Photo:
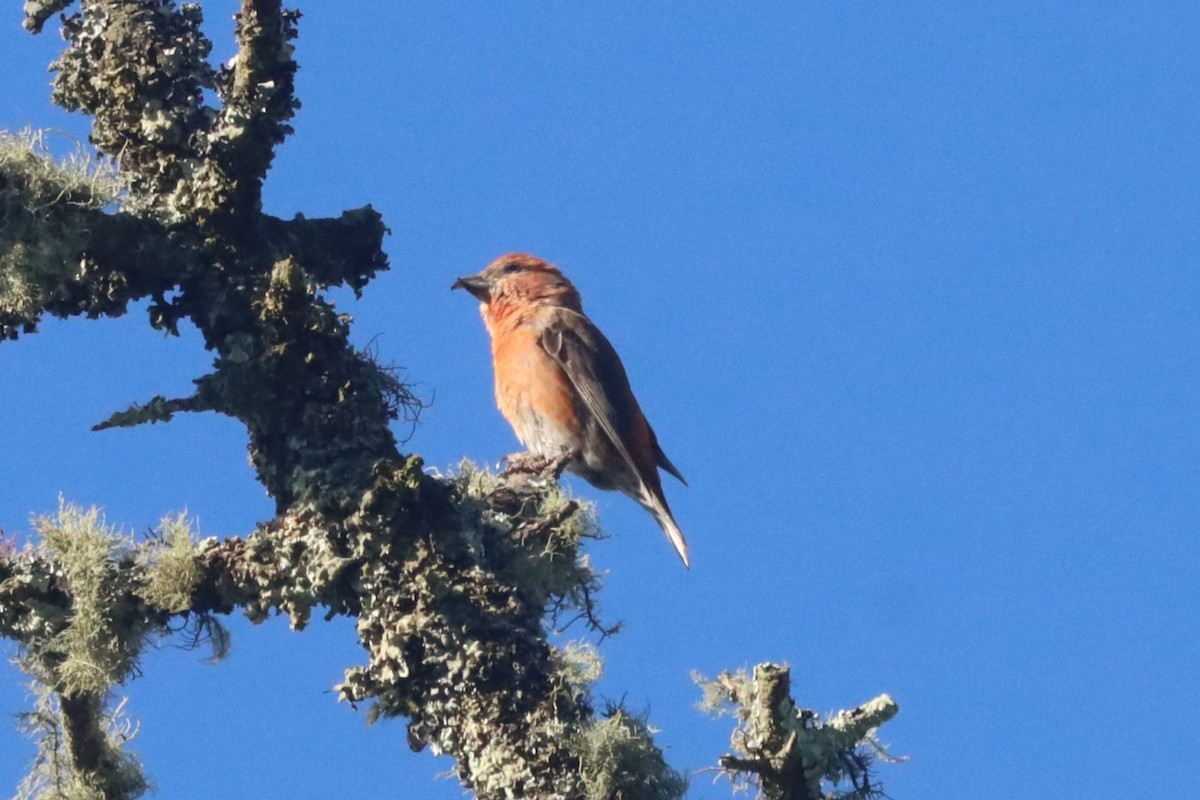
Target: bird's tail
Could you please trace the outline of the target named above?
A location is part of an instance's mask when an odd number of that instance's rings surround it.
[[[687,542],[681,530],[675,521],[671,512],[664,499],[650,491],[643,490],[643,496],[638,498],[640,503],[653,515],[681,559],[685,567],[690,569],[690,562]]]

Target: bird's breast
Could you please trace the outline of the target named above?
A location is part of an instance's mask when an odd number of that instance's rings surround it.
[[[577,449],[582,430],[579,399],[567,376],[540,345],[536,332],[526,325],[510,330],[497,330],[493,337],[493,356],[495,371],[495,390],[498,407],[513,428],[518,438],[527,449],[551,458],[565,450]]]

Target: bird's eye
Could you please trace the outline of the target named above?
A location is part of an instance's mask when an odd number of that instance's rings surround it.
[[[504,265],[502,272],[505,274],[511,274],[520,271],[522,267],[520,263],[516,262],[509,262]]]

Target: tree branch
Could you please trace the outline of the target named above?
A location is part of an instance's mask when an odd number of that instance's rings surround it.
[[[129,302],[148,296],[159,296],[170,289],[177,273],[195,263],[194,254],[186,248],[178,247],[157,223],[127,214],[107,214],[99,210],[60,205],[34,213],[0,212],[0,339],[15,339],[21,333],[32,333],[44,312],[62,318],[79,315],[91,318],[124,315]],[[14,227],[36,230],[36,235],[9,236]],[[4,176],[0,174],[0,193],[3,189]]]
[[[0,132],[0,339],[14,338],[21,332],[31,332],[44,312],[63,317],[75,315],[121,315],[130,301],[169,290],[177,275],[195,267],[196,255],[156,221],[130,213],[110,213],[105,209],[118,199],[123,185],[118,177],[105,163],[90,161],[78,151],[59,164],[50,158],[44,137],[36,134],[12,134]]]
[[[591,531],[589,519],[551,483],[523,480],[511,485],[471,470],[450,481],[427,477],[416,460],[381,468],[354,513],[341,520],[297,508],[248,536],[200,543],[190,557],[197,566],[184,612],[158,606],[157,573],[164,561],[158,539],[115,555],[100,572],[109,576],[108,631],[167,631],[172,616],[227,613],[240,607],[254,621],[285,612],[295,628],[304,628],[314,608],[355,617],[369,661],[348,671],[339,695],[353,704],[373,703],[373,716],[409,716],[409,743],[455,756],[461,779],[480,796],[583,797],[582,743],[593,725],[589,688],[577,683],[545,639],[545,608],[568,600],[596,578],[577,558],[580,539]],[[61,650],[78,602],[71,576],[46,555],[30,552],[0,560],[0,635],[15,638],[41,663],[61,663],[72,654]],[[63,695],[67,725],[94,733],[94,701]],[[89,769],[95,752],[82,732],[71,750],[78,770]],[[608,780],[619,762],[610,759],[590,768]],[[648,742],[648,732],[624,740]],[[681,785],[677,777],[663,785]]]
[[[281,254],[292,254],[308,275],[323,288],[346,285],[358,293],[379,272],[390,268],[381,248],[382,238],[388,231],[376,209],[368,205],[343,212],[339,217],[310,219],[298,214],[291,221],[264,216],[264,228],[273,248]]]
[[[26,17],[22,25],[32,33],[40,33],[45,23],[49,18],[67,8],[75,0],[26,0],[24,7]]]
[[[752,677],[744,671],[721,673],[714,681],[696,677],[706,696],[701,706],[711,712],[733,715],[739,723],[730,740],[736,752],[720,757],[719,764],[736,783],[748,777],[757,785],[764,800],[863,800],[882,796],[878,786],[871,783],[870,759],[874,755],[888,755],[874,737],[874,730],[898,713],[898,705],[886,694],[850,711],[842,711],[823,720],[813,711],[798,707],[791,697],[789,668],[769,663],[755,666]],[[839,784],[849,784],[848,790],[838,790]],[[823,781],[833,787],[827,793]]]
[[[52,66],[55,71],[53,100],[65,109],[82,111],[94,117],[90,140],[101,153],[113,158],[130,183],[130,205],[154,211],[161,218],[174,222],[213,204],[214,187],[194,179],[206,150],[213,111],[204,105],[202,91],[213,87],[213,71],[206,60],[212,45],[201,31],[202,14],[198,5],[152,0],[80,0],[81,11],[63,20],[67,49]]]
[[[281,0],[242,0],[240,10],[235,16],[238,53],[217,75],[216,86],[223,102],[210,136],[210,157],[204,161],[203,168],[210,176],[201,176],[200,181],[211,180],[211,185],[224,188],[209,201],[212,209],[228,215],[257,214],[261,208],[261,183],[274,157],[274,148],[293,131],[288,123],[299,104],[292,93],[296,65],[293,59],[291,42],[296,36],[299,13],[282,9]]]

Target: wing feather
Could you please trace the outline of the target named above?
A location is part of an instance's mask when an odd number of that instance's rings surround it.
[[[653,514],[685,565],[690,566],[686,539],[673,518],[662,492],[656,467],[661,467],[687,485],[682,476],[659,447],[654,431],[645,420],[632,393],[624,368],[615,350],[605,337],[585,316],[569,309],[561,308],[555,310],[540,334],[539,342],[546,352],[563,370],[590,413],[639,482],[638,501]],[[625,440],[639,425],[645,425],[655,461],[640,466],[629,449],[638,443]]]
[[[619,432],[632,430],[631,423],[638,413],[623,366],[614,348],[597,328],[583,315],[565,308],[559,308],[540,334],[540,345],[563,370],[595,420],[631,470],[644,482],[645,478],[629,450],[629,445]],[[606,386],[614,390],[605,391]]]

